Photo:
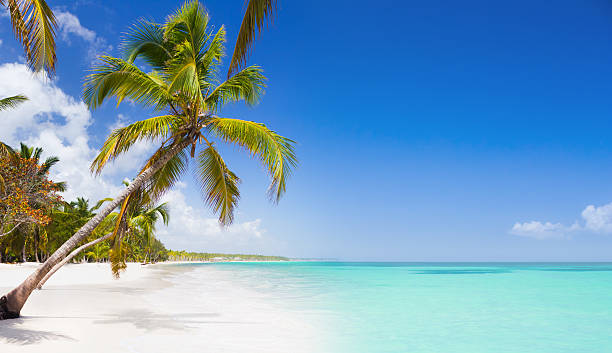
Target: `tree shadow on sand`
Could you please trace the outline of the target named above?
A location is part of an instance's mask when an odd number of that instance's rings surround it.
[[[18,319],[4,320],[0,322],[0,342],[11,344],[28,345],[38,343],[42,341],[59,340],[69,340],[74,341],[74,339],[68,336],[50,331],[35,330],[19,327],[26,322],[27,318],[20,318]],[[0,350],[0,351],[4,352],[4,350]]]
[[[181,331],[194,327],[200,324],[245,324],[249,322],[237,322],[218,320],[210,320],[210,318],[215,318],[220,317],[220,314],[214,313],[187,313],[163,314],[144,309],[137,309],[125,311],[119,314],[111,315],[107,318],[94,321],[94,324],[111,324],[126,323],[134,325],[137,328],[148,332],[160,329],[165,329]]]

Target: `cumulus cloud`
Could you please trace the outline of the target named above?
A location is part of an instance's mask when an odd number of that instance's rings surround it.
[[[573,232],[579,231],[606,234],[612,234],[612,203],[597,207],[593,205],[587,206],[581,213],[582,223],[576,222],[570,226],[564,225],[560,223],[556,223],[535,221],[521,223],[519,222],[515,223],[510,232],[512,234],[540,239],[560,238],[567,237]]]
[[[66,43],[71,43],[70,39],[74,36],[80,38],[88,43],[88,56],[90,60],[94,60],[101,53],[110,51],[114,48],[107,43],[105,39],[97,35],[94,31],[82,26],[77,16],[67,11],[55,10],[60,36]]]
[[[595,232],[600,233],[612,233],[612,203],[611,203],[598,207],[593,206],[595,205],[589,205],[582,211],[581,215],[585,222],[585,229]]]
[[[82,26],[79,19],[74,15],[68,12],[56,11],[55,13],[57,20],[58,26],[63,40],[69,41],[69,35],[73,34],[89,42],[96,40],[96,33]]]
[[[44,151],[43,157],[54,155],[60,157],[60,163],[51,170],[51,178],[56,181],[66,181],[69,188],[64,197],[69,200],[82,196],[95,200],[109,196],[109,192],[116,193],[121,188],[104,178],[94,178],[89,171],[89,164],[96,154],[96,150],[90,147],[89,142],[88,128],[91,123],[91,115],[85,104],[68,95],[41,74],[35,75],[25,65],[16,63],[0,64],[0,97],[22,94],[32,98],[15,109],[0,112],[0,140],[15,147],[22,141],[29,145],[43,147]]]
[[[531,222],[515,223],[510,232],[516,235],[540,239],[561,238],[565,237],[568,233],[580,229],[577,223],[569,227],[559,223],[532,221]]]
[[[163,199],[169,203],[171,220],[167,228],[159,228],[159,238],[169,247],[175,249],[188,249],[212,251],[225,251],[229,252],[242,250],[256,252],[266,241],[266,231],[262,226],[261,219],[237,222],[226,228],[220,226],[217,218],[210,216],[210,212],[204,208],[204,204],[199,204],[195,207],[187,203],[185,195],[186,185],[180,182],[176,188],[168,192]]]

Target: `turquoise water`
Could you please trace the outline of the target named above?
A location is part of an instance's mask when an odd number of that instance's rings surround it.
[[[444,353],[494,353],[563,353],[612,352],[612,264],[541,264],[522,264],[377,263],[304,262],[286,263],[231,263],[213,264],[215,270],[226,271],[239,283],[269,295],[270,300],[290,308],[306,318],[319,321],[327,334],[322,338],[329,352],[340,353]]]

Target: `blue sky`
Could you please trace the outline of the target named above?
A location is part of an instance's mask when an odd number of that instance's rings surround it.
[[[168,196],[175,223],[159,235],[169,247],[208,251],[243,251],[303,257],[319,257],[364,260],[443,261],[612,261],[612,156],[610,133],[612,126],[612,6],[605,0],[544,2],[522,1],[503,3],[484,1],[377,1],[280,1],[279,14],[257,43],[248,63],[262,65],[269,80],[264,100],[254,108],[231,106],[223,114],[261,122],[298,142],[299,168],[290,182],[287,196],[275,207],[266,200],[267,177],[262,168],[238,150],[226,147],[223,153],[234,171],[243,179],[237,226],[226,232],[213,231],[212,216],[201,203],[198,188],[188,174],[184,185]],[[109,104],[89,114],[77,103],[83,76],[97,53],[116,55],[121,33],[140,16],[160,21],[180,4],[176,1],[48,1],[61,17],[62,28],[58,37],[58,79],[36,83],[41,91],[64,95],[49,100],[49,105],[17,112],[12,123],[1,128],[0,137],[8,141],[23,140],[44,143],[48,130],[76,131],[87,136],[84,142],[75,140],[76,133],[53,140],[62,145],[46,148],[58,154],[70,147],[95,153],[110,129],[151,114],[134,106]],[[60,158],[77,171],[57,177],[74,178],[73,192],[95,198],[114,191],[121,179],[131,176],[149,150],[145,146],[100,179],[93,182],[78,172],[86,167],[86,157]],[[14,80],[22,53],[11,34],[8,19],[0,16],[0,75],[5,74],[0,96],[22,87],[20,79]],[[242,17],[243,1],[204,1],[215,26],[226,25],[230,53]],[[48,117],[46,126],[34,133],[27,133],[26,114]],[[70,130],[65,111],[57,101],[80,111],[81,124]],[[199,220],[187,227],[187,216]]]

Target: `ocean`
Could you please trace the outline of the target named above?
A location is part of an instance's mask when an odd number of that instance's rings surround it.
[[[321,331],[317,337],[320,352],[339,353],[563,353],[612,352],[612,263],[387,263],[349,262],[272,262],[268,263],[225,263],[185,265],[205,274],[215,273],[215,279],[223,278],[261,295],[266,301],[314,324]]]

